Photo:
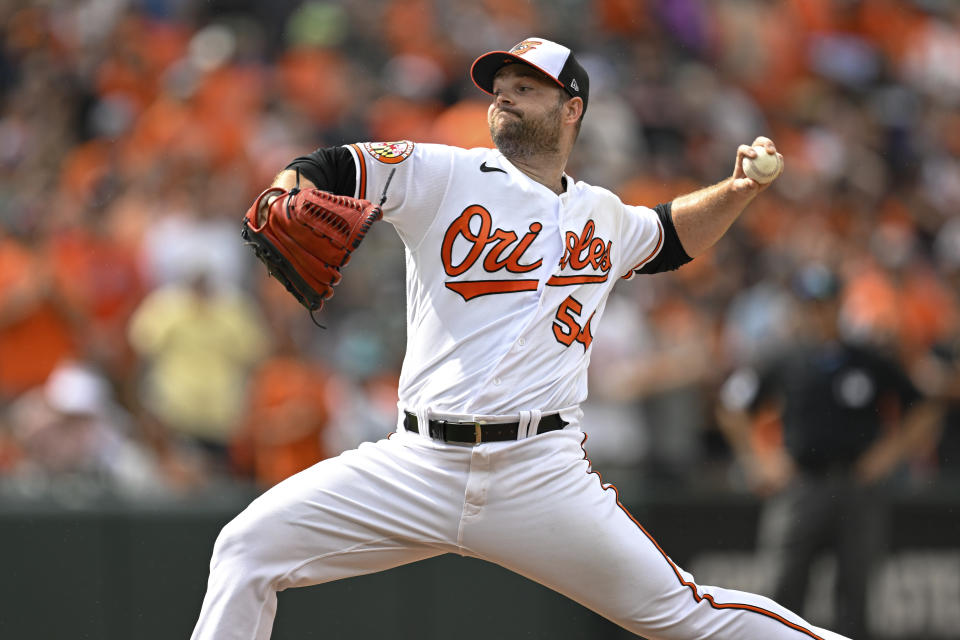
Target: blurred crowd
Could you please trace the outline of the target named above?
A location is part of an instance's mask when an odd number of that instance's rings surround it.
[[[717,393],[731,371],[791,343],[800,280],[811,266],[829,270],[843,282],[840,322],[846,335],[876,345],[900,361],[923,392],[943,404],[941,429],[907,461],[907,480],[932,481],[960,476],[960,7],[949,0],[187,0],[0,0],[0,490],[25,495],[55,493],[74,498],[106,491],[136,496],[190,493],[215,481],[248,482],[265,487],[325,457],[392,431],[405,326],[403,248],[389,225],[375,226],[320,318],[325,331],[262,269],[239,239],[239,219],[286,162],[317,147],[366,140],[408,140],[491,147],[485,119],[487,99],[467,78],[473,57],[538,34],[570,45],[591,75],[591,105],[568,174],[615,190],[626,202],[651,206],[730,175],[737,145],[767,134],[786,158],[786,173],[749,209],[716,249],[678,271],[621,283],[596,336],[589,415],[591,458],[624,465],[644,475],[694,482],[693,464],[735,484],[732,457],[716,426]]]

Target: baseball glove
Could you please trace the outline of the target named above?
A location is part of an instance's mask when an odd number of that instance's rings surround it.
[[[262,192],[246,213],[242,225],[241,236],[266,266],[269,274],[281,282],[292,295],[312,313],[318,311],[333,294],[334,288],[341,280],[341,268],[347,264],[353,251],[357,249],[371,225],[382,217],[381,208],[366,200],[336,195],[317,189],[289,190],[273,187]]]

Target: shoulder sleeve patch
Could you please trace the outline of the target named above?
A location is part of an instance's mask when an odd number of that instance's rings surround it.
[[[412,153],[414,149],[414,143],[409,141],[397,141],[395,142],[368,142],[363,145],[365,149],[372,158],[382,163],[389,164],[397,164],[408,158]]]

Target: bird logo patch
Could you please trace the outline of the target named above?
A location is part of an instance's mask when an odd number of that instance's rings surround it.
[[[398,164],[407,158],[412,154],[414,147],[414,143],[409,141],[397,141],[395,142],[375,142],[365,143],[364,147],[371,156],[378,161],[387,164]]]
[[[542,41],[532,40],[526,40],[514,46],[509,52],[511,54],[521,56],[531,50],[542,44]]]

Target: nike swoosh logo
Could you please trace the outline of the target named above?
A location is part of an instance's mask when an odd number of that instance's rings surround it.
[[[480,165],[480,172],[501,172],[506,174],[507,172],[501,168],[488,166],[485,161]]]

